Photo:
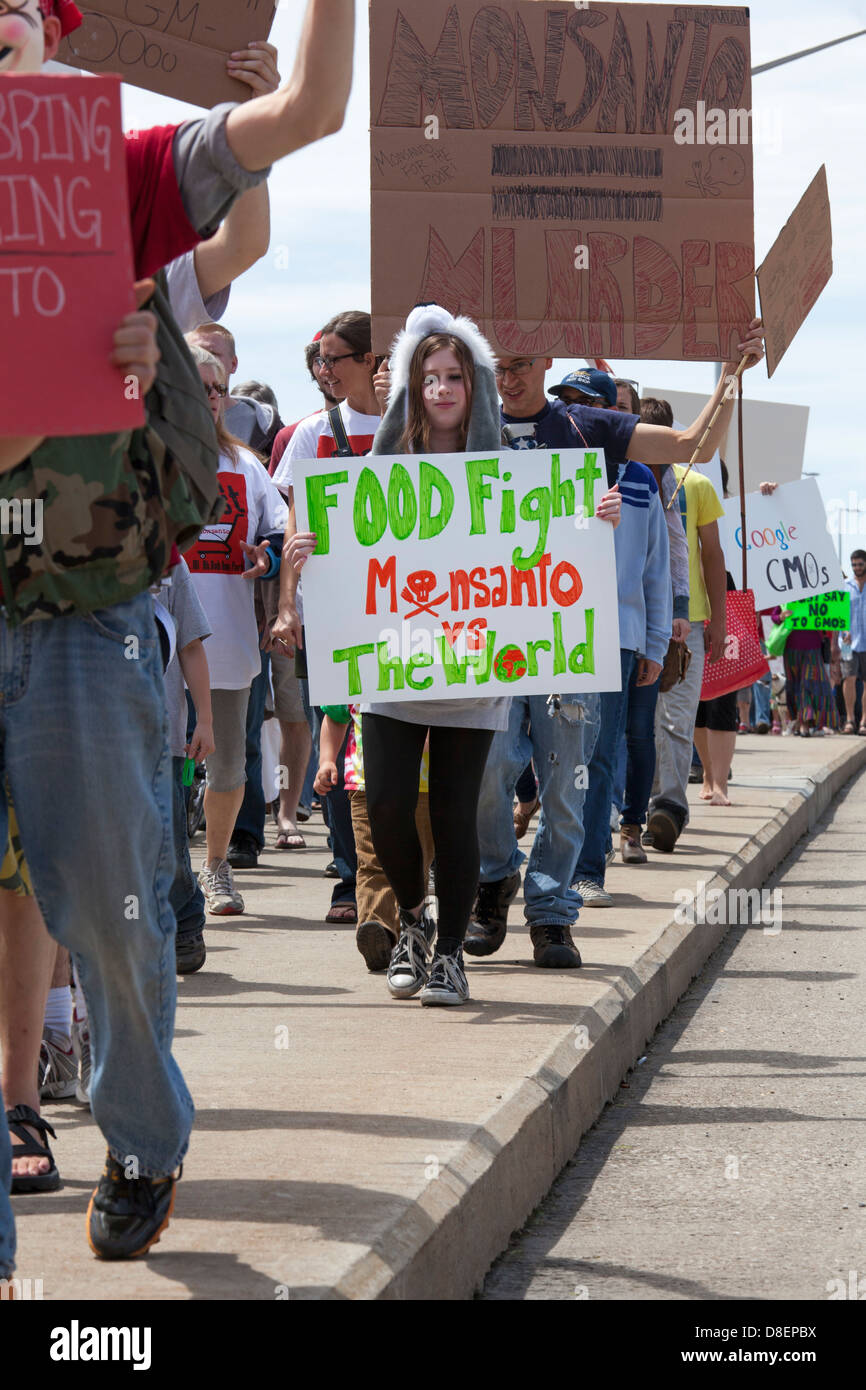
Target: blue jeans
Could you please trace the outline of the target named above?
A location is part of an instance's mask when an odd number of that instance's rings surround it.
[[[637,659],[633,651],[620,649],[622,690],[602,693],[600,697],[600,720],[598,736],[589,766],[589,780],[584,809],[584,834],[575,856],[573,878],[589,880],[601,886],[604,882],[607,850],[610,843],[610,813],[613,785],[619,746],[625,728],[631,678]]]
[[[627,753],[627,769],[624,801],[621,810],[623,825],[643,827],[645,821],[654,778],[656,757],[655,736],[655,718],[659,689],[659,682],[646,686],[636,686],[638,663],[635,662],[628,689],[628,704],[625,726],[625,741]]]
[[[185,759],[172,756],[174,857],[174,876],[169,895],[170,904],[176,919],[177,937],[187,937],[195,935],[204,929],[206,918],[204,896],[198,880],[191,866],[187,825],[187,798],[182,776]]]
[[[264,848],[264,833],[266,814],[266,805],[262,782],[262,762],[261,739],[269,680],[269,653],[261,652],[261,670],[252,683],[247,709],[246,730],[246,781],[243,801],[235,823],[233,837],[241,831],[252,835],[260,851]]]
[[[357,859],[349,796],[344,784],[344,769],[346,745],[352,725],[349,724],[337,758],[338,784],[322,800],[322,813],[329,830],[329,845],[340,876],[333,884],[331,904],[356,904],[356,889]],[[323,717],[320,708],[314,707],[316,730],[315,740],[317,745]]]
[[[497,882],[515,873],[525,857],[516,840],[513,821],[513,794],[518,779],[532,757],[539,783],[540,817],[524,880],[525,917],[530,926],[546,924],[570,926],[576,921],[582,899],[571,886],[573,864],[582,842],[586,773],[598,732],[599,697],[595,692],[562,697],[562,710],[551,718],[544,695],[513,698],[508,728],[495,734],[490,749],[479,798],[478,823],[482,883]],[[580,704],[584,707],[585,719],[577,719]]]
[[[186,1150],[194,1114],[192,1100],[171,1051],[176,1005],[175,918],[168,901],[173,875],[172,789],[161,652],[148,593],[89,615],[34,621],[13,630],[0,618],[0,842],[7,839],[7,811],[3,779],[8,778],[35,894],[50,934],[72,952],[88,1003],[93,1067],[91,1097],[93,1115],[113,1155],[120,1163],[135,1155],[141,1176],[167,1175],[178,1166]],[[5,1186],[0,1193],[0,1268],[9,1263],[14,1240]],[[0,1114],[0,1175],[8,1171],[7,1126]]]
[[[754,716],[753,720],[754,726],[760,723],[771,724],[770,700],[771,691],[769,676],[766,680],[758,680],[752,687],[752,693],[754,708]]]

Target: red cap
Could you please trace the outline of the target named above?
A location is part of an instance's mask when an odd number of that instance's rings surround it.
[[[79,27],[83,21],[81,12],[73,0],[40,0],[40,8],[45,18],[55,15],[61,20],[61,32],[64,37]]]

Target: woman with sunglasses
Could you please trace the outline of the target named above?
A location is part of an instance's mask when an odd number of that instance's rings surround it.
[[[215,752],[206,759],[206,861],[199,875],[209,912],[220,916],[243,913],[244,901],[235,888],[227,856],[229,842],[243,798],[246,779],[246,720],[250,689],[261,668],[252,579],[274,577],[279,571],[283,533],[288,509],[258,456],[227,431],[222,418],[227,390],[223,364],[204,348],[189,346],[206,391],[215,422],[220,455],[218,481],[226,507],[220,519],[204,529],[185,556],[194,585],[213,632],[206,648],[210,673]]]

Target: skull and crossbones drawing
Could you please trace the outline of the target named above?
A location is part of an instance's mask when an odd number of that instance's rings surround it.
[[[435,618],[439,618],[432,605],[441,604],[447,597],[447,590],[435,597],[430,597],[437,582],[435,573],[425,570],[421,570],[410,573],[407,577],[406,584],[401,592],[401,597],[410,603],[419,605],[404,616],[408,619],[422,612],[428,612]]]

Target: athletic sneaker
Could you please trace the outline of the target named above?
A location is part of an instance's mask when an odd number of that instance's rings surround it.
[[[168,1224],[174,1205],[175,1178],[171,1175],[160,1178],[131,1178],[126,1176],[126,1169],[108,1153],[102,1176],[91,1197],[87,1213],[88,1241],[95,1254],[102,1259],[129,1259],[144,1253],[156,1242]]]
[[[436,932],[436,925],[426,907],[417,921],[410,912],[400,909],[401,933],[397,944],[392,951],[387,974],[387,985],[393,998],[411,998],[426,985],[430,972],[430,963],[433,953],[433,942]]]
[[[366,963],[370,972],[381,972],[388,968],[395,945],[393,932],[375,919],[370,919],[359,924],[356,933],[356,944]]]
[[[468,983],[464,972],[462,951],[458,951],[455,955],[434,955],[429,981],[421,991],[420,1000],[422,1005],[451,1006],[463,1004],[470,999]]]
[[[51,1100],[69,1098],[75,1095],[78,1076],[78,1067],[71,1040],[67,1037],[47,1028],[41,1043],[38,1068],[38,1080],[40,1100]],[[68,1044],[63,1048],[62,1043]]]
[[[235,915],[244,913],[244,901],[241,895],[234,887],[232,869],[227,860],[222,860],[217,863],[216,868],[212,870],[205,864],[199,874],[199,881],[203,889],[207,910],[214,915]]]
[[[74,1020],[72,1031],[72,1040],[73,1050],[78,1066],[78,1075],[75,1087],[75,1097],[80,1103],[90,1107],[91,1072],[92,1068],[89,1029],[86,1021],[82,1023]]]
[[[575,885],[583,900],[583,907],[606,907],[614,905],[614,899],[603,887],[590,880],[579,880]]]

